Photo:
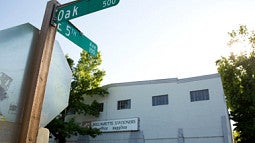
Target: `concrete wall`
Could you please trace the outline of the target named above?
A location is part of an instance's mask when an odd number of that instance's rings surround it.
[[[139,117],[140,121],[140,125],[139,138],[143,140],[138,140],[139,143],[144,141],[146,143],[201,143],[230,143],[231,139],[230,126],[224,96],[221,80],[218,74],[184,79],[178,79],[158,80],[150,81],[125,83],[108,85],[109,95],[101,98],[97,98],[98,102],[104,103],[104,111],[100,114],[99,118],[77,116],[77,121],[108,120],[126,118]],[[122,134],[127,134],[126,136],[122,136],[119,142],[124,143],[130,141],[128,135],[133,132],[115,132],[113,133],[106,133],[94,139],[88,139],[86,140],[95,143],[103,142],[107,140],[107,143],[114,143],[114,141],[108,141]],[[190,91],[199,90],[203,89],[209,89],[209,94],[210,100],[190,102]],[[169,105],[152,106],[152,96],[164,95],[168,94]],[[125,100],[127,99],[131,99],[131,109],[117,110],[117,102],[120,100]],[[96,98],[88,98],[87,101],[91,101]]]

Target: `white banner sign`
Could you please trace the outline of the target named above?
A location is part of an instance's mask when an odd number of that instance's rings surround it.
[[[83,121],[82,126],[91,126],[92,128],[96,128],[100,129],[101,132],[111,132],[128,131],[135,131],[139,130],[139,119],[137,118],[131,118],[127,119],[123,119],[113,120],[100,121],[84,122]]]

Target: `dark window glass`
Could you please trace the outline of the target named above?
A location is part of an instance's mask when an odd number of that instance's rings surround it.
[[[104,103],[99,103],[99,111],[102,112],[103,112],[104,107]]]
[[[169,104],[168,103],[168,95],[161,95],[157,96],[153,96],[152,99],[152,106],[165,105]]]
[[[207,89],[202,90],[190,91],[190,101],[193,102],[198,101],[209,100],[209,90]]]
[[[131,109],[131,99],[127,99],[129,100],[124,100],[118,101],[118,105],[117,109],[119,110],[124,109]]]

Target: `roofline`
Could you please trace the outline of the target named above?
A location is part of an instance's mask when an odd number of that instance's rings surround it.
[[[144,85],[150,84],[154,84],[169,83],[181,83],[197,81],[202,80],[210,79],[215,78],[219,78],[220,76],[220,74],[216,73],[214,74],[204,75],[200,76],[185,78],[181,79],[175,78],[159,79],[152,80],[138,81],[129,82],[115,83],[105,85],[104,87],[108,88],[112,87],[125,86]]]

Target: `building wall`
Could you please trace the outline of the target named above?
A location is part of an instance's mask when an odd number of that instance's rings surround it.
[[[210,75],[184,79],[170,79],[135,82],[108,85],[108,90],[110,94],[104,97],[97,98],[98,102],[104,103],[104,111],[100,114],[99,118],[77,116],[77,121],[81,122],[86,121],[103,120],[122,119],[136,117],[140,118],[139,131],[137,132],[124,132],[102,133],[104,134],[93,139],[86,137],[79,137],[81,140],[85,138],[92,143],[99,143],[103,142],[112,143],[116,142],[121,143],[168,143],[231,143],[231,133],[228,115],[221,80],[218,74]],[[193,102],[190,101],[190,91],[198,90],[202,90],[204,89],[209,89],[209,100]],[[168,104],[166,105],[152,106],[152,96],[163,95],[168,94]],[[131,98],[131,109],[117,110],[117,102],[121,100],[126,100]],[[96,98],[91,98],[86,101],[91,101]]]

